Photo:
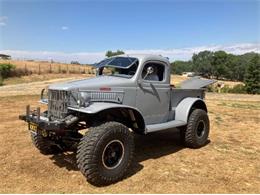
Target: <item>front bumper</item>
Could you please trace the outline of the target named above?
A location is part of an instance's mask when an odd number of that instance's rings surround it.
[[[67,125],[68,124],[64,121],[54,120],[56,121],[50,121],[47,117],[42,114],[41,114],[39,106],[36,110],[31,111],[30,108],[29,104],[26,108],[26,114],[24,115],[19,115],[19,119],[25,121],[29,123],[27,124],[33,124],[37,126],[37,131],[41,131],[42,130],[55,132],[56,134],[61,132],[66,129]]]

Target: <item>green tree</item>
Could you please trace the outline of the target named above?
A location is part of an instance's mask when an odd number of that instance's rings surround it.
[[[109,57],[115,56],[119,55],[124,54],[124,51],[120,50],[118,50],[114,52],[110,50],[109,49],[106,53],[106,56]]]
[[[78,61],[71,61],[71,64],[81,65],[80,64]]]
[[[260,55],[257,54],[250,62],[249,66],[247,68],[245,80],[244,82],[245,82],[246,91],[251,94],[260,94]]]
[[[238,56],[238,62],[239,63],[235,64],[235,66],[238,71],[237,71],[239,78],[236,80],[243,81],[244,81],[248,66],[250,65],[253,58],[257,55],[259,56],[260,55],[253,52],[249,52],[251,53],[246,53],[242,55],[238,55],[237,58]]]
[[[231,80],[240,81],[244,81],[246,73],[247,67],[249,66],[250,62],[255,56],[260,54],[253,53],[253,52],[240,55],[227,54],[226,52],[222,51],[211,52],[209,51],[202,51],[197,54],[193,54],[192,59],[192,70],[200,74],[205,77],[213,77]]]
[[[242,65],[238,56],[231,54],[227,54],[226,62],[225,63],[226,67],[224,75],[224,78],[231,80],[238,81],[243,81],[242,76],[243,78],[243,69],[241,68],[241,64]]]
[[[217,79],[220,77],[224,78],[227,74],[228,70],[227,64],[227,60],[228,56],[226,52],[222,51],[217,51],[216,53],[215,51],[212,57],[211,62],[213,74]]]
[[[199,52],[198,54],[193,54],[192,58],[193,68],[194,71],[202,75],[203,76],[208,78],[212,76],[213,72],[212,63],[213,52],[209,51],[206,50],[206,51]]]
[[[176,61],[172,63],[171,64],[171,72],[174,74],[182,74],[184,72],[189,72],[193,71],[193,68],[192,61]]]

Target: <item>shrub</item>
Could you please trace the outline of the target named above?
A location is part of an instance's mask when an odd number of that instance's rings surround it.
[[[247,93],[245,85],[241,84],[236,84],[238,85],[233,85],[235,86],[231,87],[228,85],[224,85],[224,87],[220,88],[215,85],[211,85],[207,87],[207,91],[210,92],[226,93],[234,93],[243,94]]]
[[[67,70],[62,69],[61,72],[63,74],[67,73]]]
[[[15,65],[7,63],[1,63],[0,66],[0,74],[2,78],[3,79],[11,76],[12,69],[13,70],[15,69]]]
[[[243,94],[247,93],[246,90],[245,86],[242,84],[238,84],[232,87],[228,87],[230,86],[226,85],[222,88],[221,88],[220,92],[223,93],[234,93]]]
[[[216,86],[214,85],[209,85],[207,88],[207,92],[218,92],[218,90]]]
[[[16,77],[27,76],[32,74],[32,71],[27,69],[16,68],[16,69],[11,70],[9,76],[12,77]]]
[[[0,76],[0,86],[4,85],[3,84],[3,79],[1,75]]]
[[[73,69],[68,72],[71,74],[77,74],[79,72],[77,70]]]
[[[238,84],[234,86],[234,87],[230,89],[229,93],[238,93],[243,94],[248,93],[246,91],[246,87],[242,84]]]
[[[221,88],[220,91],[222,93],[229,93],[231,88],[227,85],[223,85],[225,86]]]

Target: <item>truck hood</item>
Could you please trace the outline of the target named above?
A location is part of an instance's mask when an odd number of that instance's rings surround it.
[[[49,86],[49,89],[56,90],[72,90],[79,89],[83,90],[86,89],[96,89],[102,87],[123,87],[132,83],[132,80],[130,79],[112,76],[99,76],[97,77],[96,77],[80,80],[66,82],[53,84]]]

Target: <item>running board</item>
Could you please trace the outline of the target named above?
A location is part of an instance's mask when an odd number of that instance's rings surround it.
[[[172,120],[174,121],[170,121],[165,123],[156,124],[148,125],[146,127],[146,133],[154,132],[164,130],[173,128],[182,126],[186,125],[186,122],[179,120]]]

